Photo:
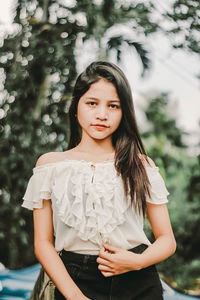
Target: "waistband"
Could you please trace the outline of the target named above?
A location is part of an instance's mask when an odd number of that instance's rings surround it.
[[[83,263],[83,264],[91,262],[96,262],[96,260],[98,257],[98,255],[84,254],[74,252],[63,250],[58,254],[66,261],[64,262],[71,261],[75,261],[78,263]],[[148,246],[144,244],[141,244],[133,248],[127,250],[138,254],[139,254],[143,252],[144,250],[148,248]]]

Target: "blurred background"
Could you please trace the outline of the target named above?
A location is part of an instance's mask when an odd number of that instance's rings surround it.
[[[163,278],[178,288],[200,294],[200,126],[200,66],[199,62],[200,46],[200,0],[135,1],[127,0],[56,0],[8,0],[0,3],[0,183],[0,262],[10,269],[18,269],[33,265],[36,261],[33,251],[33,234],[32,213],[20,207],[28,180],[32,174],[32,169],[39,155],[51,151],[66,151],[69,132],[68,115],[72,89],[77,75],[93,60],[107,60],[120,66],[127,76],[132,88],[135,107],[140,130],[147,153],[159,167],[170,193],[168,206],[177,244],[176,254],[165,262],[159,264],[158,268]]]

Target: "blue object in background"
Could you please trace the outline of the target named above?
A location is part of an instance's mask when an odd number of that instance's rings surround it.
[[[200,299],[200,297],[193,296],[185,294],[178,292],[167,284],[167,283],[162,280],[161,280],[163,288],[164,294],[164,300],[189,300]]]
[[[36,280],[38,276],[41,267],[40,263],[35,265],[21,270],[14,270],[4,269],[0,271],[0,299],[3,300],[28,300],[30,297],[31,292],[34,286]]]
[[[35,265],[21,270],[10,270],[5,268],[0,271],[0,300],[29,300],[31,293],[41,268],[40,263]],[[162,284],[164,293],[164,300],[189,300],[200,299],[200,297],[197,297],[183,294],[176,291],[163,281],[162,280]],[[125,298],[121,300],[126,300]]]

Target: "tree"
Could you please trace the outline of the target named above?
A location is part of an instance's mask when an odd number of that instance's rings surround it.
[[[184,48],[194,53],[200,54],[200,39],[199,30],[200,26],[199,22],[200,4],[199,0],[175,0],[172,6],[172,12],[167,12],[166,15],[174,21],[174,25],[169,31],[170,34],[175,34],[178,38],[176,43],[174,40],[174,48]],[[177,41],[180,40],[180,42]]]
[[[0,200],[1,208],[0,217],[2,221],[0,238],[1,242],[0,259],[7,267],[16,268],[31,264],[35,261],[33,251],[32,215],[20,207],[22,198],[27,184],[28,179],[31,175],[31,169],[40,154],[50,151],[61,151],[67,147],[68,131],[67,111],[69,106],[72,88],[76,75],[76,58],[75,54],[78,40],[82,39],[84,43],[94,38],[98,46],[97,57],[106,58],[110,49],[116,48],[117,56],[120,60],[120,52],[124,43],[134,48],[143,63],[144,71],[150,64],[145,50],[138,40],[139,33],[145,35],[155,32],[158,26],[150,21],[151,9],[151,3],[146,6],[142,3],[132,4],[124,4],[120,2],[104,0],[100,2],[87,0],[66,4],[52,0],[19,0],[16,7],[16,13],[14,21],[15,29],[14,33],[5,37],[1,52],[0,66],[2,74],[5,78],[4,87],[1,91],[1,139],[0,152],[1,156],[0,177]],[[108,37],[106,44],[105,37],[107,30],[116,24],[126,22],[130,30],[137,28],[137,32],[132,39],[118,35]],[[133,18],[134,24],[129,25],[129,18]],[[23,259],[20,258],[23,251]]]
[[[158,265],[159,270],[167,280],[176,282],[180,288],[190,288],[195,286],[200,273],[199,254],[200,235],[198,229],[200,225],[199,213],[200,209],[199,196],[200,189],[199,182],[200,177],[199,158],[193,157],[188,154],[187,147],[183,142],[183,138],[186,133],[177,127],[176,121],[169,111],[169,104],[170,100],[167,94],[161,94],[149,100],[145,112],[147,122],[149,126],[147,130],[142,133],[149,155],[159,167],[161,173],[164,178],[170,193],[168,206],[172,224],[177,244],[177,249],[175,255],[166,261]],[[147,226],[147,231],[151,239],[153,238]],[[184,273],[183,271],[184,264]]]

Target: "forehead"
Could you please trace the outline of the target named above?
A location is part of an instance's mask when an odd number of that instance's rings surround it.
[[[115,86],[110,82],[104,79],[100,79],[100,80],[92,84],[88,90],[83,96],[84,98],[88,97],[90,98],[94,97],[95,98],[101,99],[116,100],[114,99],[119,100],[119,99]]]

